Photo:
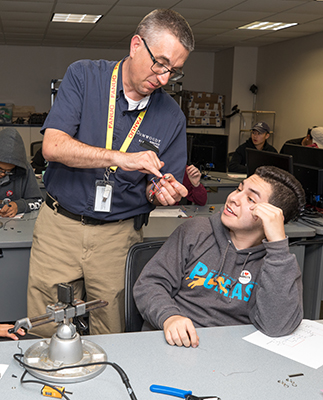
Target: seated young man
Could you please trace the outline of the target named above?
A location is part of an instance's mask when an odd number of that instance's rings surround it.
[[[134,287],[134,296],[137,306],[145,321],[157,329],[163,329],[167,342],[172,345],[197,347],[200,342],[195,327],[227,326],[252,323],[257,329],[270,336],[281,336],[289,334],[299,325],[303,317],[301,272],[294,255],[289,252],[288,239],[285,234],[284,224],[297,217],[305,202],[304,192],[299,182],[289,173],[274,167],[263,166],[257,169],[255,174],[241,182],[237,189],[229,195],[222,211],[209,217],[189,219],[177,228],[158,252],[146,265]]]
[[[252,127],[251,131],[251,135],[249,139],[238,147],[233,154],[230,162],[228,168],[229,172],[243,173],[243,174],[247,173],[246,156],[246,148],[256,149],[260,151],[264,151],[277,153],[277,150],[266,141],[270,136],[270,127],[264,122],[258,122]]]
[[[0,217],[12,218],[18,213],[27,213],[39,209],[42,202],[42,196],[36,180],[35,175],[31,166],[27,160],[24,143],[19,133],[15,128],[8,127],[0,131],[0,198],[1,202],[0,207]]]

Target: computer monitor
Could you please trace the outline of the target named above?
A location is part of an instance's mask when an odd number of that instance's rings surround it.
[[[258,167],[263,166],[274,166],[289,172],[289,173],[293,174],[293,157],[290,155],[281,154],[272,152],[262,151],[256,149],[246,148],[247,175],[248,176],[252,175]]]
[[[205,134],[191,134],[187,135],[188,141],[187,140],[188,148],[188,163],[193,164],[199,169],[218,171],[222,172],[226,172],[227,162],[227,155],[228,137],[227,135]]]
[[[294,175],[302,185],[306,195],[306,200],[308,204],[315,205],[322,202],[323,190],[323,149],[291,144],[285,144],[281,150],[281,154],[288,154],[293,156]]]
[[[285,154],[292,155],[294,164],[298,164],[310,166],[312,167],[323,168],[323,149],[312,147],[303,146],[299,145],[286,143],[283,146],[280,152],[281,154]]]

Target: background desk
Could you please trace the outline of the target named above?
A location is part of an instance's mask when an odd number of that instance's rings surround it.
[[[196,348],[172,347],[165,342],[162,331],[89,336],[88,339],[98,344],[106,351],[109,361],[119,364],[126,372],[138,400],[175,400],[175,397],[153,393],[148,390],[151,384],[165,385],[192,391],[194,395],[203,396],[217,395],[223,400],[258,400],[262,399],[293,400],[322,400],[322,380],[323,368],[313,369],[250,343],[241,339],[256,330],[252,325],[230,327],[204,328],[197,330],[200,338],[200,346]],[[99,376],[89,381],[66,385],[66,390],[74,393],[67,396],[72,400],[108,399],[129,400],[130,398],[119,376],[112,367],[108,366]],[[41,399],[40,390],[42,386],[37,384],[28,384],[20,385],[19,379],[23,372],[11,355],[20,352],[15,342],[0,342],[0,364],[10,364],[0,383],[2,399],[8,400],[25,399]],[[301,373],[305,375],[293,379],[295,386],[286,381],[288,375]],[[35,341],[20,341],[23,352]],[[29,373],[25,379],[31,379]],[[13,373],[19,378],[12,378]],[[287,383],[285,387],[281,382]]]
[[[209,179],[201,179],[201,182],[205,187],[207,191],[207,204],[224,204],[228,195],[234,190],[235,190],[244,177],[240,173],[241,177],[233,178],[228,175],[234,175],[233,173],[229,174],[222,172],[212,171],[208,173]],[[237,176],[240,174],[236,174]]]
[[[0,321],[13,321],[27,316],[27,309],[26,300],[29,264],[30,251],[34,226],[39,211],[34,211],[24,215],[23,219],[10,219],[0,218],[0,222],[4,224],[0,231]]]
[[[186,218],[179,218],[167,216],[165,207],[159,206],[158,210],[165,210],[165,216],[159,217],[155,217],[153,213],[150,216],[148,225],[143,227],[143,233],[145,238],[149,238],[162,237],[166,238],[180,225],[188,219]],[[223,206],[223,202],[218,204],[208,204],[205,206],[188,205],[184,206],[170,206],[166,208],[170,210],[183,209],[187,212],[187,217],[208,217],[218,212]],[[297,222],[290,222],[285,227],[286,234],[291,238],[301,238],[314,237],[316,233],[315,229]]]

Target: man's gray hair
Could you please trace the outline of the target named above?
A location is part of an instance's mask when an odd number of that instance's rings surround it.
[[[156,9],[144,17],[137,27],[134,35],[138,35],[151,42],[157,42],[160,38],[163,32],[167,31],[176,37],[186,50],[190,52],[194,50],[194,36],[191,28],[185,18],[175,11],[168,9]]]

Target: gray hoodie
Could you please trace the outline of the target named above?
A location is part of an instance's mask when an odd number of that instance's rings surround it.
[[[26,153],[23,141],[16,128],[8,127],[0,131],[0,162],[14,164],[13,175],[7,175],[0,179],[0,200],[7,198],[16,203],[18,207],[18,213],[25,213],[39,209],[42,202],[42,196],[36,180],[35,175],[31,166],[28,162],[26,157]]]
[[[262,244],[248,249],[237,250],[231,241],[229,231],[221,222],[220,212],[208,218],[201,217],[188,220],[176,229],[156,255],[146,265],[134,287],[134,297],[138,308],[144,319],[157,329],[162,329],[164,321],[172,315],[180,315],[190,318],[196,327],[226,326],[252,323],[259,330],[270,336],[280,336],[289,334],[299,325],[303,317],[301,273],[295,255],[289,254],[288,239],[276,242],[268,242],[264,240]]]

